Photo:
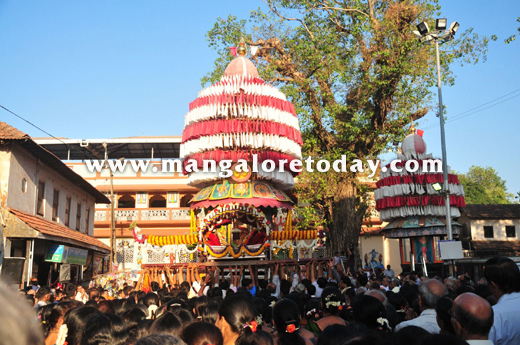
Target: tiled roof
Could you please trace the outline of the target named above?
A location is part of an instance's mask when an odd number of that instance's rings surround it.
[[[384,234],[380,232],[385,229],[383,228],[385,227],[362,227],[360,234],[360,236],[379,236],[377,235],[381,236]]]
[[[30,139],[30,136],[7,124],[8,123],[0,122],[0,139]]]
[[[48,221],[38,216],[30,215],[14,209],[10,209],[10,212],[16,216],[19,219],[24,222],[30,227],[45,235],[53,236],[71,239],[90,246],[95,246],[104,251],[110,252],[110,248],[99,240],[90,236],[53,222]]]
[[[481,204],[472,204],[467,206],[460,211],[464,214],[470,218],[477,219],[520,219],[520,204],[501,204],[497,205]]]
[[[63,163],[61,160],[48,150],[34,142],[30,136],[3,122],[0,122],[0,140],[12,140],[16,142],[54,170],[61,174],[71,182],[87,192],[94,197],[97,203],[110,203],[109,199],[88,182]]]
[[[520,252],[520,243],[517,241],[500,241],[494,240],[482,241],[478,241],[472,240],[471,245],[475,251],[493,251],[502,252],[506,251],[513,252]]]

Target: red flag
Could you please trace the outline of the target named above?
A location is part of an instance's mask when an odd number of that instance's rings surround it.
[[[417,130],[417,134],[422,137],[424,133],[424,131],[422,130]]]
[[[237,56],[237,47],[230,47],[229,46],[228,50],[229,48],[231,53],[234,57]]]

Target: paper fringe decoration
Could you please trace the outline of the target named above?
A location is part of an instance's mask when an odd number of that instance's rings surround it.
[[[231,52],[232,56],[236,57],[237,55],[237,47],[231,47],[227,48],[230,49],[230,54]]]
[[[258,52],[259,47],[257,46],[250,46],[251,54],[252,56],[256,55],[257,50]]]

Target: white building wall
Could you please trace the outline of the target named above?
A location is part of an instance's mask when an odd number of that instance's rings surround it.
[[[76,226],[77,204],[81,204],[80,232],[87,233],[92,236],[93,234],[94,211],[95,199],[85,191],[71,182],[53,169],[40,162],[38,158],[18,146],[11,146],[12,153],[10,163],[7,202],[7,206],[32,215],[36,215],[37,195],[37,190],[39,181],[45,182],[44,197],[44,213],[43,218],[52,222],[52,210],[54,194],[54,189],[59,190],[58,223],[65,226],[65,213],[67,197],[71,197],[70,217],[69,228],[76,230]],[[21,186],[23,177],[28,180],[27,192],[23,193]],[[85,217],[87,208],[90,208],[89,223],[89,229],[85,229],[86,223]]]
[[[486,219],[484,220],[471,220],[471,231],[473,240],[492,241],[519,241],[520,223],[520,219],[495,220],[491,219]],[[484,226],[493,226],[494,238],[488,238],[484,237]],[[506,226],[515,226],[516,233],[516,237],[506,237]]]

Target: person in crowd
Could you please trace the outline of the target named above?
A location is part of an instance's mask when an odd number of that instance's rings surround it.
[[[85,289],[82,285],[78,285],[76,291],[76,295],[75,293],[74,299],[77,301],[83,302],[85,304],[88,300],[88,295]]]
[[[31,345],[44,343],[44,336],[43,329],[38,324],[34,322],[35,318],[35,313],[19,294],[0,283],[0,303],[1,307],[0,316],[0,345]]]
[[[160,306],[160,300],[157,294],[150,292],[145,295],[142,300],[142,304],[148,309],[147,318],[150,319],[155,319],[157,310]]]
[[[187,345],[205,345],[209,344],[216,345],[223,345],[223,337],[221,332],[215,325],[205,322],[196,322],[188,326],[183,330],[181,338]]]
[[[44,306],[50,303],[51,295],[51,291],[49,287],[45,286],[39,289],[36,293],[35,298],[36,302],[35,309],[37,309],[42,306]]]
[[[348,337],[348,328],[343,325],[335,324],[328,327],[322,332],[320,334],[317,341],[317,345],[339,345],[343,344]]]
[[[149,331],[150,334],[169,334],[177,337],[181,336],[183,325],[182,321],[174,314],[171,312],[166,312],[157,318],[152,324]]]
[[[520,272],[518,266],[511,259],[503,257],[497,257],[488,260],[484,266],[484,277],[487,281],[491,292],[497,300],[497,304],[493,306],[494,318],[494,322],[489,334],[489,339],[496,345],[507,345],[520,344],[520,318],[518,314],[520,307]]]
[[[91,317],[84,327],[82,331],[81,340],[80,345],[110,345],[114,343],[112,336],[112,325],[110,319],[106,316],[100,313]]]
[[[381,289],[385,291],[389,291],[390,290],[390,286],[391,278],[386,276],[382,278],[381,283]]]
[[[445,334],[456,335],[452,325],[451,320],[451,312],[453,301],[448,295],[441,297],[438,301],[435,309],[436,313],[437,323],[440,329],[440,334]]]
[[[34,277],[32,278],[31,279],[30,284],[31,285],[27,286],[35,292],[38,291],[38,290],[40,287],[38,280],[38,278]]]
[[[256,298],[251,301],[253,304],[256,311],[256,315],[255,320],[260,328],[262,330],[270,334],[275,331],[269,326],[272,322],[272,309],[264,299],[260,298]]]
[[[276,303],[273,309],[273,325],[276,331],[275,345],[307,345],[311,344],[310,340],[303,338],[300,333],[300,320],[301,318],[298,306],[294,301],[287,299],[282,299]]]
[[[420,310],[420,314],[417,318],[407,321],[405,321],[397,325],[396,332],[405,327],[412,325],[421,327],[430,332],[436,334],[440,332],[440,329],[437,323],[435,308],[438,300],[442,297],[448,294],[447,288],[437,280],[432,279],[422,283],[419,288],[419,295],[418,302]]]
[[[253,306],[246,297],[239,295],[233,295],[226,298],[222,303],[219,309],[219,316],[215,325],[221,330],[223,337],[224,345],[233,345],[236,343],[242,338],[246,337],[256,323],[252,324],[255,318],[255,311]]]
[[[494,316],[493,310],[489,302],[473,293],[463,293],[454,300],[451,312],[451,322],[455,333],[460,339],[464,340],[471,345],[493,345],[492,341],[488,339],[490,330],[493,324]]]
[[[365,293],[364,295],[369,296],[371,296],[377,299],[385,306],[388,304],[388,300],[385,293],[380,289],[373,289],[375,290],[370,290]]]
[[[386,277],[393,278],[395,276],[395,272],[392,268],[391,270],[391,265],[387,265],[386,269],[384,270],[383,275]]]
[[[333,286],[325,288],[322,293],[321,298],[321,306],[323,313],[323,317],[317,321],[318,328],[322,331],[328,326],[335,324],[345,325],[345,321],[338,316],[340,311],[345,307],[345,298],[337,288]]]
[[[96,316],[101,314],[96,308],[90,307],[80,307],[71,309],[65,314],[64,323],[67,327],[67,334],[66,341],[68,345],[81,345],[83,331],[92,318]]]
[[[420,345],[422,342],[422,340],[431,334],[423,328],[415,326],[409,326],[401,329],[393,334],[394,344],[415,345]]]
[[[386,315],[386,310],[382,302],[374,297],[365,295],[360,296],[355,299],[352,305],[353,318],[355,322],[365,325],[368,329],[375,330],[379,330],[387,332],[391,332],[392,330]]]
[[[323,266],[320,264],[315,260],[312,262],[310,266],[311,274],[311,283],[315,286],[316,290],[315,296],[319,298],[321,297],[324,288],[325,289],[327,285],[327,279],[323,277]],[[317,269],[318,278],[316,280],[316,267]]]
[[[45,345],[55,345],[59,331],[64,322],[64,318],[67,311],[75,307],[74,303],[70,302],[61,302],[55,305],[54,305],[48,318],[48,319],[44,325],[46,329],[46,334]]]
[[[305,305],[305,310],[304,308],[305,315],[305,319],[306,323],[304,327],[309,331],[313,333],[316,338],[321,332],[317,324],[317,321],[323,317],[323,313],[321,307],[321,300],[315,298],[311,298]]]
[[[389,284],[389,290],[395,293],[399,293],[400,287],[400,280],[396,277],[392,277]]]

